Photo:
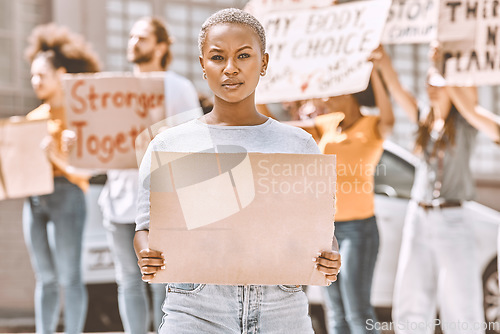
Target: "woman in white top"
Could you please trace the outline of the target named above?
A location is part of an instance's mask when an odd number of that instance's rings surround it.
[[[153,150],[180,152],[198,152],[211,147],[238,146],[249,152],[280,153],[319,153],[319,149],[311,136],[302,130],[282,124],[258,113],[255,106],[255,91],[260,76],[265,74],[269,58],[265,51],[265,35],[263,27],[252,15],[237,9],[225,9],[214,14],[203,24],[199,40],[201,65],[208,84],[215,96],[213,110],[201,118],[167,130],[158,135],[149,146],[148,153]],[[300,286],[263,286],[259,285],[233,286],[198,284],[176,284],[168,284],[167,298],[163,308],[165,315],[159,331],[163,333],[298,333],[313,333],[306,297]],[[140,169],[140,179],[145,180],[144,185],[139,191],[137,230],[134,242],[144,280],[149,281],[164,266],[168,266],[160,252],[148,249],[149,227],[149,169],[151,161],[150,154],[146,154]],[[318,269],[330,281],[335,281],[340,265],[340,256],[338,252],[325,249],[316,260]],[[206,135],[208,131],[211,141],[207,144]]]

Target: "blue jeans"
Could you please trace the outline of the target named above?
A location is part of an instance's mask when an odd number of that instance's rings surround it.
[[[311,320],[308,314],[308,299],[300,286],[265,286],[255,285],[239,286],[169,283],[167,291],[167,295],[163,309],[165,314],[159,333],[164,334],[232,334],[236,333],[255,334],[259,333],[272,334],[309,334],[313,333]]]
[[[374,329],[371,331],[367,329],[367,320],[377,321],[370,301],[372,279],[379,246],[379,237],[375,216],[366,219],[340,222],[335,222],[335,235],[338,241],[342,262],[341,272],[338,276],[338,280],[323,290],[327,311],[329,334],[349,334],[380,333]]]
[[[107,236],[112,252],[115,265],[116,278],[118,286],[118,298],[120,314],[125,332],[135,334],[144,334],[148,332],[150,320],[148,315],[150,314],[146,288],[148,284],[142,281],[141,275],[133,245],[133,240],[135,233],[135,223],[125,224],[106,221],[103,223],[107,230]],[[165,284],[150,284],[152,295],[152,304],[153,310],[151,313],[155,330],[159,328],[163,315],[162,307],[165,297]]]
[[[64,288],[64,321],[66,333],[82,333],[87,309],[87,293],[82,279],[81,266],[82,243],[86,212],[86,207],[84,194],[80,188],[63,177],[55,177],[54,182],[54,193],[46,195],[30,197],[25,203],[23,213],[23,224],[25,240],[31,259],[36,278],[35,301],[35,316],[37,333],[54,333],[59,319],[59,287]]]

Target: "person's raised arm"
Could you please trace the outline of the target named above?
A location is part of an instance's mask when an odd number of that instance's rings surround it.
[[[379,58],[374,60],[374,65],[380,72],[380,74],[388,89],[391,95],[412,121],[418,123],[418,105],[416,100],[412,94],[401,85],[397,74],[392,65],[390,58],[381,45],[374,52],[379,52]]]
[[[478,105],[477,91],[476,87],[451,87],[447,86],[446,89],[451,100],[459,112],[467,121],[467,122],[480,131],[484,133],[492,140],[498,144],[500,141],[500,116],[499,116],[484,108]]]
[[[380,111],[380,120],[378,124],[378,129],[380,134],[384,139],[391,134],[394,124],[395,120],[392,107],[391,101],[382,81],[378,70],[374,68],[371,75],[372,88],[374,93],[375,102],[377,106]]]

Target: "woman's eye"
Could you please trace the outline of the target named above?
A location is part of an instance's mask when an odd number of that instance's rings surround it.
[[[219,55],[215,55],[210,58],[212,60],[222,60],[223,58],[223,57]]]
[[[244,54],[240,54],[239,57],[240,58],[248,58],[251,56],[247,53],[242,53]]]

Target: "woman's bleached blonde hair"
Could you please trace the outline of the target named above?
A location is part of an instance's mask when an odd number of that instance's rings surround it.
[[[265,53],[266,43],[265,30],[259,21],[252,15],[242,10],[234,8],[228,8],[219,11],[210,16],[203,24],[200,31],[198,41],[199,50],[201,55],[209,29],[215,25],[224,24],[240,24],[251,28],[257,35],[260,41],[261,50],[263,55]]]

